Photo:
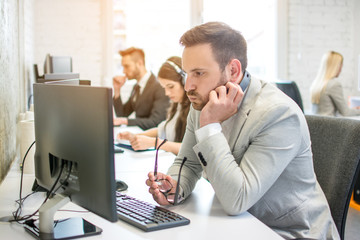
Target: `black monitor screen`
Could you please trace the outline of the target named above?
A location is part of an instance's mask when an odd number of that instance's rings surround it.
[[[35,138],[36,142],[35,161],[35,176],[39,185],[50,190],[60,175],[60,179],[55,189],[62,196],[69,197],[73,202],[113,222],[117,220],[115,204],[115,175],[114,162],[112,108],[112,88],[100,87],[49,84],[34,84]]]

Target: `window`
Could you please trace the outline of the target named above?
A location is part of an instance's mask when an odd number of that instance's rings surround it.
[[[276,0],[255,0],[251,1],[245,0],[224,0],[220,1],[208,0],[203,0],[203,22],[214,21],[218,21],[225,22],[233,28],[239,30],[243,35],[247,41],[248,47],[248,66],[247,68],[251,74],[266,80],[274,80],[276,77],[276,71],[277,67],[276,54]]]
[[[277,32],[276,21],[277,0],[224,0],[220,1],[210,0],[183,1],[173,0],[113,0],[113,59],[113,75],[122,74],[121,59],[117,51],[133,46],[141,48],[145,51],[147,68],[156,75],[161,64],[169,57],[174,55],[181,56],[182,52],[182,48],[179,44],[179,39],[183,33],[195,25],[201,22],[216,21],[221,21],[242,32],[248,43],[248,69],[251,74],[269,81],[276,79],[277,71],[277,53],[276,34]]]
[[[114,63],[113,70],[113,74],[122,74],[121,61],[118,51],[134,46],[143,49],[145,53],[147,68],[157,75],[158,70],[162,64],[169,56],[181,56],[182,52],[182,48],[179,44],[179,39],[184,32],[190,28],[190,6],[189,1],[167,0],[114,0],[113,11],[114,11],[113,38],[113,57]]]

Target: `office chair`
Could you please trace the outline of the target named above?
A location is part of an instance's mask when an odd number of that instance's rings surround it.
[[[294,81],[277,81],[279,82],[275,82],[276,86],[281,90],[287,95],[295,101],[301,109],[303,112],[303,104],[300,92],[297,85]]]
[[[351,119],[330,117],[315,115],[305,115],[308,124],[312,146],[314,168],[317,179],[324,192],[330,207],[331,213],[341,238],[344,239],[345,226],[348,209],[353,189],[359,172],[360,166],[359,162],[360,156],[360,121]]]

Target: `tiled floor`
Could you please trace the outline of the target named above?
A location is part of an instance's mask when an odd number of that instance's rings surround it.
[[[357,210],[350,207],[349,208],[349,209],[346,222],[345,233],[345,240],[359,240],[360,238],[360,211]]]

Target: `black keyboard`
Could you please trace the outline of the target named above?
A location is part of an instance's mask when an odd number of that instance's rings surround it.
[[[145,231],[153,231],[162,229],[175,227],[189,224],[190,220],[176,213],[164,208],[145,202],[123,194],[119,192],[116,192],[117,198],[117,211],[119,219],[127,222],[134,226],[139,228]]]

